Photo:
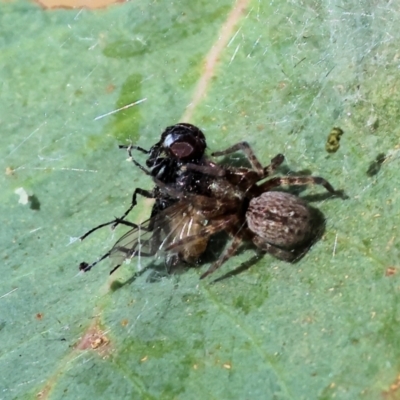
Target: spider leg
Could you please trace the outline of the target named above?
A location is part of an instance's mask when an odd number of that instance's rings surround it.
[[[244,177],[248,174],[249,170],[245,168],[238,168],[234,169],[230,168],[222,168],[218,164],[211,163],[208,165],[200,165],[189,163],[182,167],[183,170],[187,169],[200,172],[206,175],[218,177],[222,177],[226,176],[228,172],[234,173],[235,175]],[[260,180],[275,173],[279,166],[283,163],[284,159],[284,155],[278,154],[273,158],[268,166],[263,167],[259,164],[260,168],[252,164],[254,172],[255,172],[258,180]],[[216,152],[211,155],[219,155],[225,152]],[[252,151],[250,147],[247,148]],[[256,159],[258,163],[260,162]],[[253,152],[254,158],[255,156]]]
[[[242,238],[239,236],[235,236],[232,241],[230,245],[224,253],[217,261],[213,263],[207,271],[200,276],[200,279],[203,279],[217,270],[217,269],[221,267],[224,262],[225,262],[234,255],[242,242]]]
[[[252,167],[259,175],[263,175],[263,168],[260,162],[254,153],[248,142],[244,141],[236,144],[222,151],[213,152],[211,156],[218,156],[227,155],[235,152],[239,150],[243,152],[250,163]]]
[[[292,186],[315,185],[320,185],[324,187],[327,191],[333,194],[337,193],[330,183],[322,177],[308,176],[290,176],[288,177],[278,177],[272,178],[268,180],[259,186],[260,192],[266,192],[271,190],[274,188],[285,185],[286,186]]]
[[[274,174],[280,165],[283,163],[284,159],[284,155],[282,154],[278,154],[273,158],[271,160],[271,164],[263,168],[263,178]]]
[[[287,261],[288,262],[292,262],[296,260],[299,256],[298,252],[287,250],[288,249],[283,249],[271,244],[263,241],[260,237],[256,236],[252,239],[252,240],[255,245],[261,250],[268,253],[281,260]]]
[[[264,168],[256,156],[250,145],[245,141],[236,144],[222,151],[213,152],[211,156],[218,156],[227,155],[235,152],[239,150],[243,152],[251,165],[253,170],[260,176],[267,176],[266,173],[270,174],[270,169],[273,169],[273,165],[275,169],[283,162],[284,158],[283,154],[278,154],[272,161],[270,166]]]

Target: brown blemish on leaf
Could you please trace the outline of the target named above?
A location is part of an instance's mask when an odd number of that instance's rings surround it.
[[[50,398],[53,387],[57,384],[59,376],[63,374],[65,366],[73,360],[77,358],[77,352],[86,351],[94,351],[99,354],[103,359],[109,356],[113,350],[113,348],[109,339],[105,334],[104,330],[100,326],[100,325],[97,319],[88,328],[79,341],[74,345],[69,347],[73,350],[69,352],[60,364],[60,366],[47,380],[40,391],[36,395],[37,398],[43,400]]]
[[[397,268],[392,266],[391,266],[387,268],[385,272],[385,276],[392,276],[396,274],[397,272]]]
[[[90,327],[84,334],[79,342],[75,345],[75,349],[79,350],[83,350],[92,349],[97,351],[103,358],[109,355],[111,351],[111,346],[110,341],[102,330],[95,324]]]
[[[48,383],[42,390],[38,392],[36,396],[37,398],[42,400],[43,399],[47,399],[50,393],[51,387],[50,383],[49,385]]]
[[[10,167],[6,167],[5,172],[5,173],[7,176],[11,176],[14,175],[14,169]]]
[[[95,9],[104,8],[110,5],[117,3],[122,3],[126,1],[120,0],[35,0],[39,5],[45,9],[56,9],[60,8],[65,9],[80,9],[84,8],[89,9]]]
[[[394,383],[391,384],[388,390],[382,392],[384,398],[387,399],[397,399],[399,398],[400,380],[400,373],[396,378],[394,382]]]
[[[96,349],[102,346],[108,345],[109,341],[107,337],[105,336],[101,336],[94,339],[91,344],[92,348],[92,349]]]
[[[108,93],[112,93],[115,89],[115,85],[111,84],[109,84],[106,89],[107,94]]]

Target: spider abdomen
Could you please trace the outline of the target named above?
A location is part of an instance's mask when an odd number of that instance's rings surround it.
[[[259,197],[253,198],[250,202],[246,215],[246,219],[248,227],[257,237],[258,242],[263,242],[283,248],[291,249],[309,240],[313,232],[313,218],[311,210],[305,202],[298,197],[288,193],[275,191],[270,191],[261,194]]]

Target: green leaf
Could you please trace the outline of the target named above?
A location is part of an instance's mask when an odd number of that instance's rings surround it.
[[[399,89],[398,10],[392,2],[258,2],[146,2],[138,0],[100,10],[44,10],[33,4],[21,1],[3,3],[0,18],[1,95],[0,99],[2,186],[0,210],[2,215],[1,246],[3,278],[0,284],[0,399],[48,398],[261,399],[354,399],[399,398],[400,341],[399,240]],[[324,213],[327,221],[325,235],[298,264],[288,264],[266,255],[240,273],[212,284],[213,279],[232,271],[255,256],[251,245],[229,261],[209,279],[198,281],[208,264],[173,276],[157,277],[151,268],[136,276],[139,260],[134,260],[109,277],[107,259],[87,274],[78,274],[79,262],[93,260],[107,251],[124,231],[101,230],[81,243],[71,242],[89,229],[125,212],[135,187],[152,188],[152,182],[129,163],[117,144],[133,142],[147,148],[157,141],[164,128],[184,119],[201,127],[206,134],[211,152],[246,139],[265,165],[277,153],[285,153],[287,170],[322,176],[349,195],[349,199],[327,198],[319,186],[299,193]],[[344,130],[337,153],[327,153],[324,145],[333,126]],[[144,199],[132,212],[132,221],[139,222],[147,218],[152,206]],[[217,64],[206,64],[224,36],[228,39],[216,56]],[[141,100],[139,104],[111,113]],[[203,88],[205,95],[195,102]]]

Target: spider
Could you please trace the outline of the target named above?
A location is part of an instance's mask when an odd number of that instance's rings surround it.
[[[181,192],[206,194],[208,190],[208,183],[209,177],[193,169],[189,170],[183,167],[187,164],[202,166],[206,169],[215,167],[213,163],[205,157],[206,140],[202,131],[195,126],[187,123],[181,123],[167,127],[162,134],[160,140],[148,150],[138,146],[127,146],[121,145],[118,147],[126,149],[133,163],[162,185],[167,185]],[[162,191],[157,184],[151,191],[138,188],[134,190],[130,206],[121,217],[99,225],[93,228],[79,238],[83,240],[98,229],[111,225],[113,229],[125,219],[137,203],[137,195],[155,199],[147,229],[152,230],[156,220],[155,216],[162,211],[173,205],[178,199],[169,195],[166,191]],[[132,157],[132,150],[136,150],[149,155],[146,161],[147,170]],[[80,263],[80,268],[86,271],[108,255],[104,255],[101,259],[89,265],[85,262]],[[169,258],[169,264],[178,263],[180,259]],[[129,222],[124,225],[132,226]]]
[[[248,159],[252,168],[227,168],[214,164],[204,166],[189,163],[181,167],[185,170],[194,170],[212,178],[209,182],[209,196],[182,191],[154,179],[160,190],[166,195],[177,200],[174,205],[164,210],[141,225],[137,225],[121,221],[133,228],[123,236],[103,258],[110,256],[114,262],[113,272],[127,259],[138,256],[153,256],[161,252],[171,255],[176,255],[189,263],[203,252],[211,236],[224,230],[233,238],[225,253],[200,277],[202,279],[214,272],[227,260],[234,255],[243,241],[252,241],[257,248],[285,261],[294,262],[305,254],[315,237],[315,219],[311,208],[300,198],[291,194],[271,190],[283,185],[301,185],[316,184],[324,186],[326,190],[332,194],[338,194],[326,180],[320,177],[307,176],[293,177],[278,177],[272,178],[259,185],[257,183],[275,172],[284,160],[284,156],[280,154],[273,158],[270,165],[263,167],[248,144],[243,141],[225,150],[213,153],[213,156],[227,155],[241,149]],[[197,254],[195,249],[200,249]]]
[[[225,168],[222,174],[219,166],[215,165],[213,169],[187,164],[187,168],[212,175],[215,170],[215,177],[210,186],[212,197],[201,199],[200,209],[206,208],[215,210],[207,226],[198,232],[198,236],[207,237],[221,231],[226,231],[232,237],[232,241],[223,255],[209,267],[207,271],[200,276],[201,280],[216,271],[221,265],[234,255],[243,241],[251,241],[259,250],[269,253],[277,258],[290,262],[296,261],[306,253],[316,236],[317,222],[316,215],[306,202],[298,197],[288,193],[272,190],[281,186],[299,186],[315,184],[321,185],[331,194],[346,197],[340,192],[335,191],[331,184],[322,177],[304,176],[274,177],[258,185],[257,183],[272,174],[284,160],[284,156],[280,154],[273,158],[269,166],[263,167],[247,142],[240,142],[223,151],[215,152],[211,156],[227,155],[239,150],[243,151],[251,165],[252,169],[240,168]],[[168,246],[166,251],[185,247],[198,238],[188,236]],[[174,195],[179,198],[193,198],[193,194],[177,193],[175,190]]]

